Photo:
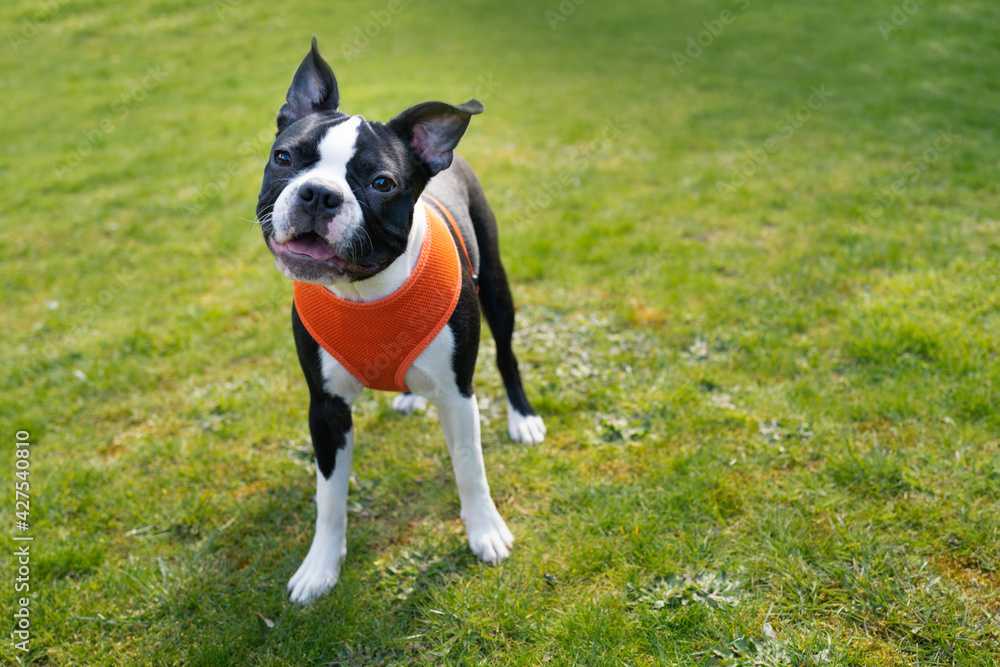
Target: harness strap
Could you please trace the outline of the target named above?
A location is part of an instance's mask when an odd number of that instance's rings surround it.
[[[430,200],[443,214],[449,223],[454,233],[457,238],[468,266],[470,275],[474,285],[478,292],[478,276],[475,271],[464,240],[457,223],[447,208],[438,200],[424,192],[422,196]]]

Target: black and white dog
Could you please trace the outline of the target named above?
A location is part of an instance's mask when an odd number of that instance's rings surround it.
[[[472,382],[480,336],[480,304],[496,341],[497,361],[506,392],[509,434],[515,440],[535,445],[544,439],[546,428],[527,401],[511,345],[514,322],[513,302],[499,254],[495,219],[471,166],[452,154],[473,116],[484,109],[477,99],[458,106],[432,101],[409,108],[385,124],[340,112],[337,79],[318,51],[316,40],[297,70],[277,119],[278,132],[265,171],[256,214],[278,268],[299,287],[318,289],[335,301],[372,306],[392,301],[416,270],[430,227],[427,200],[435,202],[434,212],[449,218],[448,250],[460,258],[453,310],[419,354],[403,370],[405,392],[394,398],[393,407],[404,414],[424,408],[428,399],[436,406],[450,453],[471,550],[486,563],[506,559],[514,540],[491,498],[480,444],[480,419]],[[287,585],[292,601],[306,604],[335,585],[346,550],[347,499],[354,438],[350,405],[364,389],[363,381],[314,337],[301,316],[298,290],[291,320],[299,359],[310,393],[309,423],[317,466],[317,518],[315,536],[306,558]],[[361,342],[375,331],[347,330],[348,343]]]

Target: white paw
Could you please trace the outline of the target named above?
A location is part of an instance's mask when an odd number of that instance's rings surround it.
[[[346,554],[346,546],[336,549],[327,548],[314,542],[302,564],[290,580],[287,587],[291,601],[300,604],[307,604],[313,601],[334,587],[338,580],[340,565]]]
[[[392,406],[395,411],[408,415],[415,412],[420,413],[425,412],[427,407],[427,400],[423,397],[410,393],[403,393],[396,396],[393,400]]]
[[[541,417],[534,415],[521,415],[508,401],[507,406],[509,435],[515,441],[533,445],[543,443],[546,433],[546,429]]]
[[[470,547],[475,555],[485,562],[490,563],[496,563],[508,557],[514,541],[513,536],[495,508],[491,507],[463,516],[468,534]]]

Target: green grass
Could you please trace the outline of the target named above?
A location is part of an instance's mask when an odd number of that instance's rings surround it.
[[[386,3],[299,2],[293,10],[253,1],[39,3],[5,2],[0,66],[3,294],[0,393],[7,489],[0,516],[13,526],[14,432],[31,432],[32,642],[24,663],[42,665],[773,665],[994,665],[1000,663],[1000,218],[999,209],[1000,9],[991,1],[909,4],[898,29],[882,37],[893,3],[585,2],[550,28],[558,2],[403,4],[358,54],[345,48]],[[337,589],[306,609],[288,604],[284,586],[307,551],[315,517],[305,400],[288,324],[290,293],[251,221],[276,109],[313,33],[338,74],[344,110],[383,120],[421,100],[482,98],[488,111],[475,119],[460,149],[476,165],[501,222],[503,256],[520,306],[517,346],[530,394],[549,425],[549,440],[534,449],[509,442],[488,333],[477,377],[488,471],[495,499],[518,541],[503,567],[481,567],[466,547],[448,455],[433,415],[406,419],[392,413],[386,393],[360,399],[347,557]],[[13,559],[6,558],[3,622],[13,628]],[[690,39],[703,51],[677,71]]]

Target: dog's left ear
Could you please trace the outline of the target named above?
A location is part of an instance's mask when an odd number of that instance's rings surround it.
[[[286,103],[281,108],[276,119],[279,131],[297,120],[317,111],[336,111],[339,105],[339,91],[335,76],[330,66],[319,53],[317,39],[313,36],[311,49],[298,67],[286,96]]]
[[[473,115],[480,113],[485,109],[479,99],[473,99],[465,103],[456,106],[440,102],[427,102],[411,107],[394,118],[388,123],[388,127],[410,145],[422,163],[427,173],[428,178],[449,167],[452,161],[454,149],[465,132]]]

